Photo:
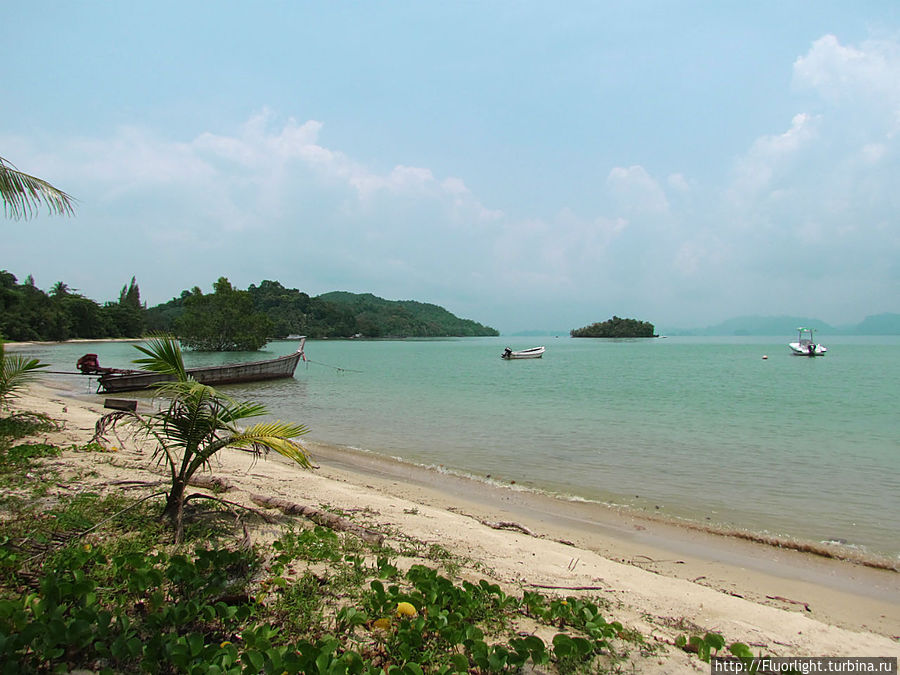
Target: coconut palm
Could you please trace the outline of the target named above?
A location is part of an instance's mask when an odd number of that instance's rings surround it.
[[[0,156],[0,192],[7,217],[14,219],[26,218],[26,220],[37,212],[41,204],[45,204],[51,214],[66,215],[74,215],[74,198],[44,180],[21,172],[5,159]]]
[[[17,397],[19,391],[34,379],[37,370],[48,366],[49,364],[40,363],[38,359],[27,359],[20,354],[12,355],[5,355],[4,344],[0,339],[0,409],[8,408],[10,400]]]
[[[154,414],[145,416],[134,412],[122,411],[108,414],[97,422],[97,436],[102,436],[106,430],[122,421],[132,424],[140,435],[152,439],[157,445],[153,458],[167,467],[171,483],[163,513],[174,525],[176,542],[183,539],[183,518],[186,488],[193,475],[200,469],[208,466],[211,458],[223,448],[230,447],[246,451],[257,457],[273,451],[295,461],[306,469],[312,466],[302,446],[294,440],[309,430],[303,425],[279,422],[261,422],[245,428],[239,426],[240,421],[267,414],[265,407],[259,403],[236,401],[208,386],[191,379],[185,369],[179,344],[173,337],[153,337],[146,346],[135,345],[146,357],[133,361],[148,370],[171,375],[174,380],[157,385],[157,393],[168,401],[168,406]]]

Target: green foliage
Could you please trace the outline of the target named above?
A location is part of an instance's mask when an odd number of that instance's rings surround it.
[[[49,214],[74,215],[74,198],[46,181],[20,171],[7,160],[0,156],[0,199],[3,203],[4,212],[7,217],[17,220],[21,218],[27,219],[36,214],[42,204],[46,206]]]
[[[345,292],[333,292],[319,296],[320,299],[349,309],[355,317],[357,328],[356,332],[368,337],[394,337],[495,336],[499,334],[496,330],[470,320],[458,318],[443,308],[436,305],[412,301],[389,301],[370,294],[356,294]]]
[[[412,301],[388,301],[370,294],[356,294],[335,291],[314,298],[296,289],[287,289],[277,281],[265,280],[258,285],[249,285],[248,292],[252,301],[252,311],[262,313],[271,321],[270,336],[283,337],[294,334],[313,338],[362,336],[369,337],[425,337],[498,335],[497,331],[470,320],[460,319],[441,307]],[[197,290],[183,292],[180,297],[148,310],[147,315],[148,326],[153,330],[172,332],[201,293]]]
[[[6,271],[0,271],[0,332],[9,339],[18,341],[45,340],[57,341],[78,338],[89,339],[111,337],[140,337],[144,330],[144,309],[140,303],[139,290],[134,278],[118,303],[108,302],[102,306],[69,288],[63,281],[56,282],[48,294],[35,287],[30,277],[22,284],[18,284],[15,276]]]
[[[183,344],[199,351],[256,351],[266,344],[272,328],[271,321],[263,313],[255,311],[249,292],[234,289],[226,277],[221,277],[216,283],[212,294],[193,293],[184,299],[184,312],[175,322],[175,332]]]
[[[698,635],[680,635],[675,642],[676,646],[688,652],[696,653],[701,660],[708,663],[712,657],[719,655],[726,645],[726,641],[720,634],[709,632],[702,636]],[[728,652],[744,664],[745,672],[756,673],[759,667],[759,663],[748,645],[740,642],[734,642],[728,646]]]
[[[38,359],[28,359],[18,354],[6,355],[3,341],[0,339],[0,411],[8,407],[11,400],[17,397],[18,393],[28,385],[34,378],[39,369],[47,367],[48,364],[42,364]]]
[[[583,328],[573,329],[570,333],[572,337],[617,338],[644,338],[655,337],[654,328],[652,323],[614,316],[606,321],[592,324]]]

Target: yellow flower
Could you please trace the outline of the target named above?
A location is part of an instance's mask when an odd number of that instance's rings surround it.
[[[398,616],[413,617],[417,615],[417,610],[411,603],[407,602],[398,603],[396,612]]]

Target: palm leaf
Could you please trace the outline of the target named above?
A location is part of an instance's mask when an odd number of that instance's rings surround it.
[[[310,468],[312,465],[303,447],[292,439],[308,433],[308,428],[304,425],[276,421],[256,424],[245,429],[228,440],[227,445],[238,449],[265,450],[272,450],[283,456],[296,462],[305,468]]]
[[[6,160],[0,157],[0,192],[7,217],[14,219],[27,219],[36,214],[41,204],[46,204],[50,214],[74,216],[74,198],[45,181],[19,171]]]
[[[180,382],[188,379],[179,343],[174,337],[167,335],[154,335],[149,340],[147,345],[135,345],[136,349],[146,355],[144,358],[135,359],[133,363],[140,365],[145,369],[154,372],[167,374],[175,376]]]
[[[50,364],[41,363],[38,359],[28,359],[19,354],[6,356],[2,340],[0,342],[0,405],[17,396],[19,391],[34,379],[35,371]]]

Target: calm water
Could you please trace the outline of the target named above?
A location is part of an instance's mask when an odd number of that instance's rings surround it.
[[[312,341],[306,346],[311,363],[300,366],[294,380],[226,388],[233,395],[263,401],[277,418],[307,423],[315,440],[357,448],[462,473],[579,498],[622,504],[679,517],[817,541],[842,540],[875,553],[900,556],[900,337],[821,337],[830,350],[825,358],[791,357],[784,338],[676,338],[636,341],[575,340],[567,338],[481,338],[409,341]],[[96,351],[103,365],[123,366],[137,354],[131,345],[100,343],[28,348],[29,352],[68,371],[83,352]],[[504,346],[523,348],[544,343],[549,348],[543,359],[507,362],[498,358]],[[261,358],[257,354],[187,354],[193,364]],[[267,357],[293,351],[295,343],[273,342],[263,354]],[[88,391],[84,380],[66,379],[82,392]]]

